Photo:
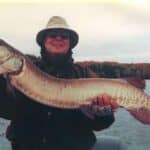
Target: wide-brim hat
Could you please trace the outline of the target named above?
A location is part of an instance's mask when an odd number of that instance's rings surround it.
[[[48,22],[46,28],[38,32],[36,38],[37,43],[41,46],[42,46],[45,38],[48,32],[52,31],[53,30],[63,30],[70,33],[70,39],[71,43],[70,41],[71,48],[75,47],[78,42],[78,36],[77,32],[71,29],[70,28],[65,19],[59,16],[53,16]]]

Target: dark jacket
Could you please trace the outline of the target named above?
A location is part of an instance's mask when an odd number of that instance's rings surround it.
[[[95,136],[93,133],[94,130],[98,131],[106,128],[110,126],[114,121],[114,116],[113,114],[109,116],[105,117],[97,117],[93,120],[90,119],[83,114],[79,109],[75,109],[71,110],[54,108],[43,105],[31,100],[19,91],[15,89],[10,87],[8,81],[2,77],[0,79],[0,117],[2,117],[11,120],[11,123],[7,131],[7,137],[10,141],[25,142],[31,142],[35,141],[36,142],[45,139],[49,141],[54,144],[55,143],[59,144],[66,143],[70,143],[73,141],[85,143],[83,141],[88,143],[88,141],[95,142]],[[91,71],[76,64],[74,64],[70,61],[58,67],[51,66],[42,59],[37,59],[35,58],[33,62],[42,70],[54,76],[61,78],[68,78],[66,79],[75,78],[85,78],[96,77],[96,75]],[[35,86],[37,85],[32,85]]]

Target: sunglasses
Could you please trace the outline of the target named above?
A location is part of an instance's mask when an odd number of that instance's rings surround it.
[[[47,36],[53,38],[57,38],[55,37],[59,36],[64,39],[69,39],[70,37],[70,36],[69,32],[62,32],[58,31],[60,32],[56,31],[53,31],[49,32]]]

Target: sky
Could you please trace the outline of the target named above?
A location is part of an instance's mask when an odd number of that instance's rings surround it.
[[[128,63],[137,62],[150,62],[150,2],[145,0],[117,0],[113,2],[104,3],[100,3],[97,1],[93,2],[73,3],[65,2],[61,3],[57,2],[53,3],[43,2],[36,3],[32,2],[28,3],[21,3],[17,2],[11,3],[2,3],[0,0],[0,37],[24,53],[33,54],[39,56],[40,54],[40,48],[35,41],[36,35],[39,31],[45,28],[48,21],[51,17],[56,15],[64,17],[68,23],[71,29],[75,30],[79,35],[79,42],[77,46],[73,49],[75,61],[93,60],[102,61],[109,61],[130,62]]]

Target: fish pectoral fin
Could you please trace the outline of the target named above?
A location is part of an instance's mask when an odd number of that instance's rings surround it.
[[[126,110],[130,112],[129,113],[133,116],[135,117],[133,118],[135,118],[144,124],[146,124],[150,125],[150,110],[144,107],[139,107],[141,108],[130,108]]]

